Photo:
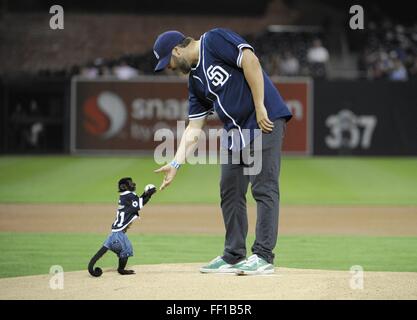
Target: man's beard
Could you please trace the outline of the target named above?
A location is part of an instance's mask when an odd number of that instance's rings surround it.
[[[184,74],[188,74],[191,70],[191,66],[185,59],[181,57],[179,58],[174,56],[174,58],[177,68],[178,69]]]

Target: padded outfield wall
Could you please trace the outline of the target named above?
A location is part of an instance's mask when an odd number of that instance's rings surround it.
[[[417,155],[417,127],[415,123],[417,116],[417,81],[406,82],[334,81],[313,80],[308,78],[275,78],[274,83],[295,116],[289,123],[283,148],[285,154],[308,155]],[[72,82],[72,101],[71,148],[72,152],[136,152],[151,153],[162,141],[155,141],[154,134],[158,129],[168,128],[174,133],[184,128],[177,126],[177,120],[186,120],[188,107],[187,80],[174,77],[142,77],[131,81],[105,80],[88,80],[75,77]],[[207,128],[222,128],[220,120],[214,115],[209,118]]]
[[[61,108],[54,113],[62,115],[58,120],[44,117],[36,121],[44,121],[49,140],[54,139],[54,144],[46,147],[43,152],[65,153],[69,150],[73,153],[146,153],[151,154],[160,141],[154,141],[154,132],[161,128],[170,128],[175,133],[177,129],[177,120],[186,120],[188,105],[186,80],[173,77],[154,77],[150,76],[128,81],[113,79],[88,80],[80,78],[74,78],[71,83],[62,80],[51,86],[53,80],[41,81],[42,79],[3,80],[0,90],[2,108],[0,126],[1,136],[0,153],[15,153],[12,134],[15,124],[12,117],[13,109],[20,100],[24,102],[33,99],[40,101],[39,108],[45,108],[44,114],[55,108]],[[315,80],[307,78],[275,78],[274,82],[295,116],[288,125],[284,146],[284,153],[296,155],[333,155],[404,156],[417,155],[417,127],[415,123],[417,116],[417,81],[398,82],[384,81],[341,81]],[[54,108],[42,102],[45,93],[52,90],[58,102]],[[221,128],[222,124],[214,114],[209,120],[207,128]],[[19,101],[13,99],[19,93]],[[30,91],[21,89],[30,87]]]

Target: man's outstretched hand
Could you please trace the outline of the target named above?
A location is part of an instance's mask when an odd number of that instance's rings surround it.
[[[164,173],[164,178],[159,190],[162,190],[171,184],[171,183],[175,177],[177,172],[177,169],[173,167],[169,164],[167,164],[158,169],[153,172],[157,173],[161,173],[160,172]]]

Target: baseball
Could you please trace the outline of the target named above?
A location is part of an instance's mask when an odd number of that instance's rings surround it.
[[[145,192],[152,188],[156,188],[155,187],[153,184],[150,184],[146,185],[144,190]]]

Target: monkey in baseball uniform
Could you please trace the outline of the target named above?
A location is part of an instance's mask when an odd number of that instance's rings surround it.
[[[119,258],[118,269],[119,274],[124,275],[130,275],[136,273],[132,270],[126,270],[125,268],[129,257],[133,256],[133,248],[126,234],[133,221],[139,217],[139,212],[156,191],[156,187],[147,188],[140,197],[135,194],[136,184],[130,177],[126,177],[119,180],[118,184],[119,200],[116,219],[112,225],[112,231],[105,241],[103,245],[91,259],[88,266],[88,270],[91,275],[95,277],[100,277],[102,274],[102,269],[98,267],[94,268],[94,266],[99,259],[109,250],[115,253]]]

